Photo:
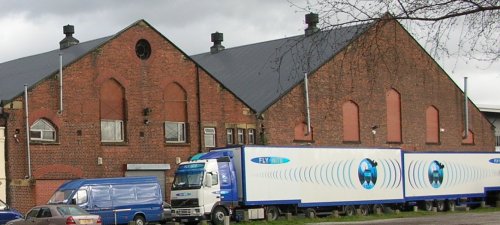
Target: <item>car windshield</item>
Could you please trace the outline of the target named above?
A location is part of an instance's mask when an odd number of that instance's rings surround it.
[[[70,215],[76,216],[77,215],[88,215],[89,213],[82,209],[78,207],[67,205],[69,206],[59,206],[58,205],[57,210],[61,215],[65,216]]]
[[[52,196],[48,202],[48,204],[54,204],[63,203],[67,203],[69,198],[74,191],[75,190],[57,190]]]

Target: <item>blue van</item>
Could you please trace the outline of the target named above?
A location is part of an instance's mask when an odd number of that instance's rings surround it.
[[[3,225],[7,223],[8,221],[20,218],[24,217],[23,216],[20,212],[14,209],[9,207],[6,203],[1,200],[0,201],[0,225]]]
[[[148,222],[158,222],[162,220],[163,208],[163,200],[160,186],[157,178],[153,176],[149,177],[130,177],[108,178],[84,179],[73,180],[63,184],[54,193],[47,204],[75,204],[92,214],[100,215],[102,219],[103,225],[120,224],[126,224],[130,221],[134,221],[138,225],[144,225]]]

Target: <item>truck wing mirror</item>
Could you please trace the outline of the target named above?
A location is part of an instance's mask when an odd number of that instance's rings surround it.
[[[204,182],[206,187],[212,187],[212,174],[208,173],[205,175],[205,179]]]

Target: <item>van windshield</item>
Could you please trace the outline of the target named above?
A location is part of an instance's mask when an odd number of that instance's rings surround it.
[[[68,203],[69,196],[75,191],[71,189],[69,190],[59,190],[54,193],[48,202],[48,204],[53,204]]]

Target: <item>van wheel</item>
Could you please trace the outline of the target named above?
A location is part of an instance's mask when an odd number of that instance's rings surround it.
[[[224,217],[228,215],[226,211],[223,207],[217,207],[213,210],[212,215],[212,223],[215,225],[220,225],[224,224]]]
[[[143,216],[140,216],[138,215],[134,217],[134,221],[136,225],[146,225],[146,222]]]

